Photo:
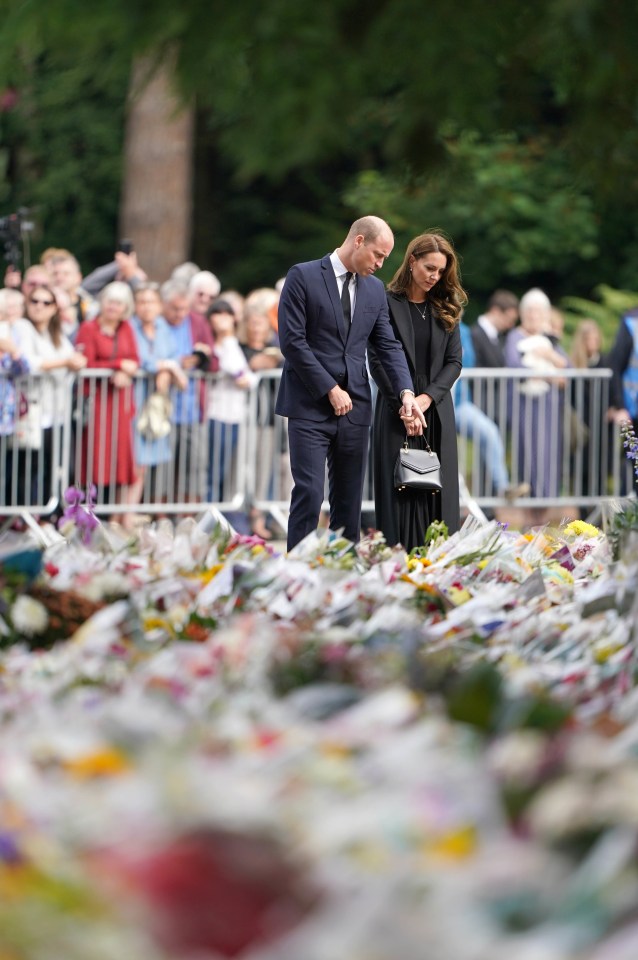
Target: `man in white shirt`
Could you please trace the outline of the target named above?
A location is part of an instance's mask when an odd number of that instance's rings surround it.
[[[477,367],[501,367],[506,366],[503,349],[502,340],[505,335],[517,322],[519,298],[509,290],[496,290],[489,299],[486,312],[478,318],[476,324],[471,330],[475,353]]]
[[[374,275],[394,248],[394,238],[389,226],[381,218],[369,216],[355,221],[339,249],[321,259],[295,265],[288,272],[279,303],[278,328],[284,363],[275,412],[287,418],[293,487],[288,532],[288,550],[317,528],[323,499],[325,466],[328,462],[330,521],[331,530],[343,529],[346,538],[356,543],[360,536],[362,495],[372,411],[372,400],[366,363],[366,350],[369,340],[385,368],[401,407],[401,419],[423,425],[424,418],[414,396],[412,380],[403,349],[391,328],[384,286]]]

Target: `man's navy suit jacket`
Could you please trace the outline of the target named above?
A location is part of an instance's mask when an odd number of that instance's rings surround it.
[[[363,425],[372,423],[372,406],[366,355],[368,340],[373,346],[398,396],[402,389],[412,389],[412,382],[403,350],[391,327],[384,287],[379,278],[358,276],[354,311],[348,335],[344,337],[342,308],[336,279],[330,257],[295,265],[288,272],[279,302],[278,325],[280,347],[285,358],[275,411],[282,416],[320,421],[329,418],[334,412],[327,395],[335,384],[342,386],[352,398],[352,411],[346,415],[352,423]]]

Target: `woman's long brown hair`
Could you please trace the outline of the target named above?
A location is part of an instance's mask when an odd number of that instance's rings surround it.
[[[31,319],[29,312],[29,300],[38,290],[47,292],[53,300],[56,306],[54,314],[50,318],[48,329],[51,339],[56,349],[60,347],[62,342],[62,330],[60,312],[56,297],[51,288],[43,284],[39,284],[29,292],[27,299],[27,316],[30,321]]]
[[[437,252],[443,254],[446,259],[446,267],[441,278],[428,294],[428,302],[432,304],[439,318],[447,331],[451,331],[460,321],[464,307],[469,300],[460,280],[458,258],[450,240],[440,232],[428,231],[412,239],[407,246],[403,262],[386,288],[391,292],[406,295],[410,284],[410,256],[418,260],[430,253]]]

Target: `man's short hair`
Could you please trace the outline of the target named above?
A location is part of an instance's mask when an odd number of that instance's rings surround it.
[[[55,258],[65,258],[73,256],[70,251],[65,248],[49,247],[42,252],[40,259],[40,263],[43,265]]]
[[[380,218],[375,216],[365,216],[356,220],[352,225],[348,233],[348,240],[359,235],[363,236],[365,242],[368,243],[375,239],[384,231],[392,232],[388,224]]]
[[[73,254],[62,251],[54,254],[49,258],[52,265],[68,262],[72,263],[75,268],[81,273],[81,270],[79,262]]]
[[[519,298],[511,291],[502,289],[498,289],[492,293],[488,301],[487,307],[488,311],[494,308],[504,311],[519,308]]]
[[[188,284],[193,276],[201,271],[201,268],[196,264],[190,261],[186,261],[174,267],[169,279],[179,281]]]
[[[186,284],[177,280],[169,279],[163,283],[160,289],[160,296],[163,302],[168,302],[175,296],[188,296],[188,288]]]
[[[158,282],[152,281],[144,281],[138,284],[133,292],[135,299],[139,294],[149,292],[157,293],[159,297],[160,286]]]

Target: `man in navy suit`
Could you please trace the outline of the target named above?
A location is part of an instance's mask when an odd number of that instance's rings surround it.
[[[378,217],[366,216],[354,222],[341,246],[322,259],[294,265],[288,272],[279,302],[278,327],[281,350],[285,359],[275,412],[288,418],[290,460],[294,486],[292,490],[288,532],[288,551],[317,528],[324,494],[325,467],[328,462],[330,529],[343,529],[344,536],[355,543],[360,537],[361,510],[372,409],[372,402],[366,360],[366,346],[370,339],[403,405],[399,416],[419,433],[425,420],[415,400],[410,375],[402,347],[392,331],[383,283],[372,275],[380,268],[393,249],[394,237],[388,225]]]

